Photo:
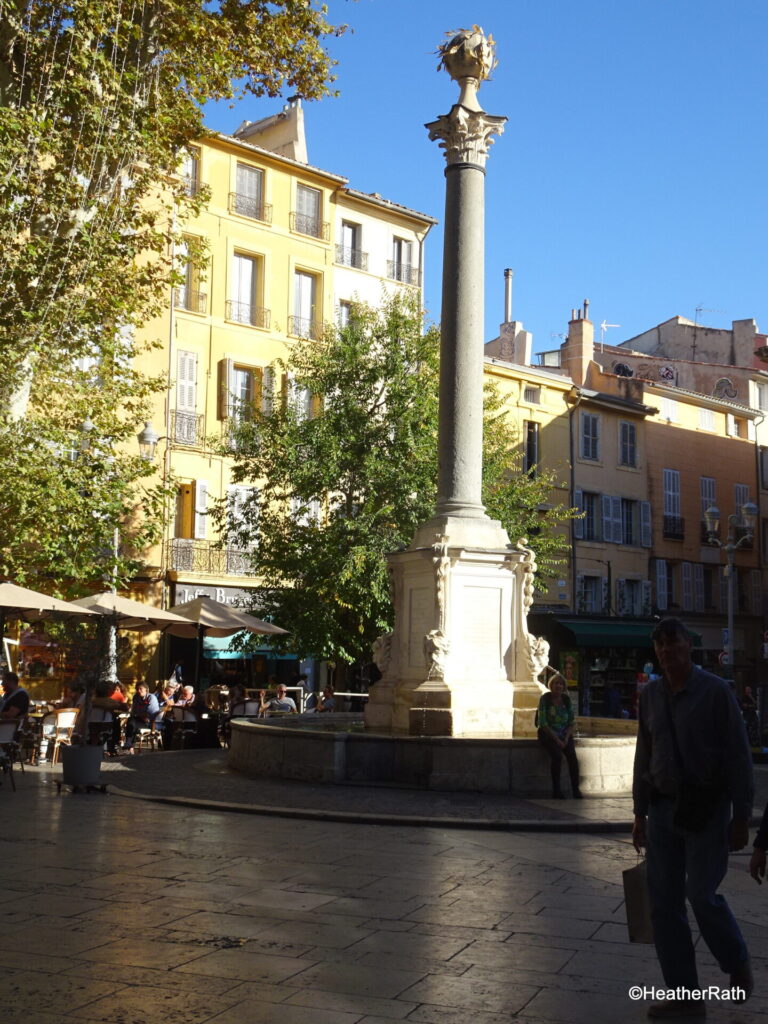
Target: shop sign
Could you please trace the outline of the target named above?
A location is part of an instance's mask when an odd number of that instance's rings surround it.
[[[248,589],[221,586],[189,585],[177,582],[174,586],[173,605],[184,604],[202,596],[207,596],[222,604],[241,607],[245,605],[252,605],[257,591]]]

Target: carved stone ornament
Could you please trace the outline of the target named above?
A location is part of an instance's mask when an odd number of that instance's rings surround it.
[[[428,670],[427,678],[431,680],[435,679],[440,680],[444,679],[449,647],[449,640],[441,630],[432,630],[424,636],[423,647]]]
[[[490,36],[485,36],[481,27],[474,24],[471,30],[466,29],[446,33],[448,40],[439,46],[437,51],[440,56],[438,71],[445,67],[451,77],[460,84],[462,90],[459,103],[473,110],[480,109],[475,93],[483,80],[487,79],[497,62],[494,53],[494,39]]]
[[[431,142],[438,139],[440,147],[445,151],[447,164],[470,163],[485,167],[490,147],[493,143],[492,134],[501,134],[507,118],[487,114],[482,111],[473,111],[457,103],[448,114],[441,115],[436,121],[426,124]]]
[[[392,650],[393,632],[383,634],[372,643],[372,650],[373,660],[382,675],[385,676],[390,665],[392,654]]]

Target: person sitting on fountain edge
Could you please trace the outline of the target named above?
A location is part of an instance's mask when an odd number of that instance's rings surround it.
[[[567,693],[565,679],[560,673],[556,673],[548,680],[549,692],[542,695],[536,717],[538,740],[550,755],[552,786],[552,798],[557,799],[564,799],[560,780],[562,760],[564,756],[569,768],[572,796],[577,799],[582,797],[579,785],[579,769],[573,738],[574,712],[571,700]]]

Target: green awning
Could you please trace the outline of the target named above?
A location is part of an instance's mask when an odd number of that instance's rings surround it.
[[[652,649],[651,633],[655,627],[656,622],[632,622],[619,619],[607,620],[595,620],[579,618],[574,620],[557,619],[558,624],[571,633],[577,646],[584,647],[615,647]],[[695,647],[701,647],[702,641],[701,636],[693,630],[691,630]]]

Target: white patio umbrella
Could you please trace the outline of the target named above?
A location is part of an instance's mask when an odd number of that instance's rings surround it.
[[[123,597],[113,592],[109,591],[78,599],[72,603],[93,611],[100,615],[111,618],[118,628],[149,631],[156,630],[164,630],[173,625],[188,625],[194,627],[194,623],[171,611]]]
[[[287,631],[273,624],[257,618],[239,609],[218,602],[204,595],[184,604],[174,606],[171,611],[187,620],[191,620],[194,625],[169,625],[167,632],[172,635],[183,637],[197,637],[196,665],[195,680],[199,681],[199,671],[204,636],[225,637],[243,631],[259,634],[274,635],[286,635]]]
[[[56,619],[86,619],[96,614],[88,609],[17,585],[5,580],[0,585],[0,642],[5,656],[5,623],[7,619],[18,619],[28,622]]]

